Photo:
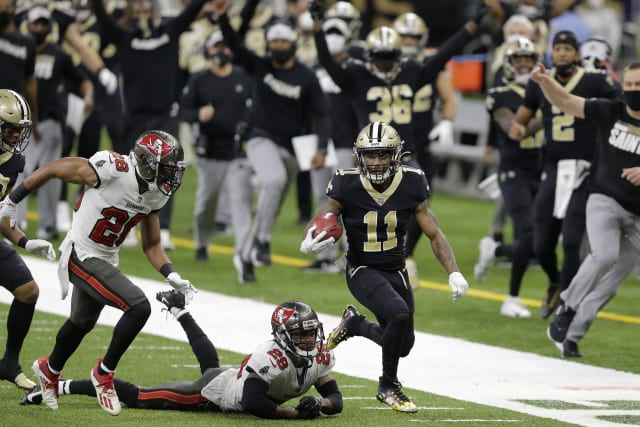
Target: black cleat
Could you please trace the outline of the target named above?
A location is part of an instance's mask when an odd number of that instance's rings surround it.
[[[195,256],[195,260],[200,261],[207,261],[208,259],[207,247],[199,247],[196,249]]]
[[[380,378],[378,389],[376,395],[377,400],[390,406],[393,410],[408,413],[414,413],[419,410],[410,397],[407,396],[402,390],[402,386],[398,380],[390,381],[384,376]]]
[[[354,336],[354,326],[352,322],[357,319],[364,319],[364,316],[360,314],[356,307],[352,305],[347,305],[344,311],[340,322],[330,333],[327,340],[327,344],[330,349],[334,349],[342,342],[353,336]]]
[[[270,242],[261,242],[257,240],[254,242],[254,246],[251,252],[251,260],[253,265],[258,266],[270,266],[272,263],[270,252]]]
[[[562,356],[565,358],[578,358],[582,357],[581,353],[579,351],[577,343],[573,341],[567,340],[565,340],[563,344]]]
[[[253,264],[250,262],[242,260],[240,256],[236,254],[233,258],[233,264],[238,274],[238,282],[241,283],[256,282],[256,278]]]
[[[548,328],[548,336],[553,340],[560,343],[564,341],[569,327],[576,313],[571,308],[564,304],[559,306],[556,312],[556,315],[553,321]]]
[[[42,403],[42,394],[41,390],[40,385],[35,385],[32,389],[28,390],[20,401],[20,405],[38,405]]]
[[[182,294],[175,290],[170,290],[168,291],[158,292],[156,295],[156,299],[164,305],[165,305],[167,311],[171,311],[171,308],[176,308],[180,310],[185,309],[185,296]]]

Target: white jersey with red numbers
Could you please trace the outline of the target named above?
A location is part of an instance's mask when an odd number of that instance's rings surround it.
[[[74,209],[72,225],[67,237],[73,244],[77,256],[82,260],[92,257],[102,259],[117,266],[119,261],[118,250],[129,231],[134,232],[133,227],[152,211],[159,210],[167,201],[169,197],[158,191],[146,191],[141,195],[134,166],[129,156],[125,156],[111,151],[101,151],[96,153],[88,160],[98,177],[98,182],[94,188],[86,188]]]
[[[225,411],[242,411],[241,402],[244,384],[246,380],[252,372],[256,374],[269,385],[267,394],[271,400],[279,404],[296,397],[303,395],[322,377],[330,374],[335,362],[333,351],[324,345],[314,358],[310,368],[296,368],[293,362],[282,348],[274,340],[263,342],[254,352],[247,356],[239,369],[230,369],[223,372],[208,383],[201,391],[202,395]]]

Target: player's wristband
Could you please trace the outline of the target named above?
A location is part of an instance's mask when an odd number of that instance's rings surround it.
[[[24,185],[24,183],[20,183],[8,196],[13,203],[17,204],[25,198],[30,194],[30,192]]]
[[[22,248],[25,248],[27,243],[29,239],[25,236],[22,236],[17,243],[18,246]]]
[[[176,271],[172,263],[166,263],[160,267],[160,272],[166,279],[168,276],[168,275]]]

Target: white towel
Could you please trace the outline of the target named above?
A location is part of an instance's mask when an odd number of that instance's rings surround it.
[[[558,161],[557,169],[553,216],[559,219],[564,219],[572,194],[573,190],[578,188],[589,173],[591,163],[585,160],[577,159],[566,159]]]

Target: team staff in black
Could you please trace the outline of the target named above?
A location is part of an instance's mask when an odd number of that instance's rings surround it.
[[[27,12],[27,29],[36,42],[36,60],[35,71],[38,87],[38,118],[41,137],[28,146],[25,153],[26,159],[25,174],[29,175],[40,165],[49,163],[61,157],[63,144],[63,129],[67,111],[66,96],[60,96],[60,88],[67,82],[77,88],[84,99],[86,113],[90,112],[94,104],[93,96],[94,88],[90,80],[74,66],[71,57],[59,45],[46,41],[52,29],[52,15],[46,7],[36,6]],[[38,228],[38,237],[46,239],[57,238],[57,206],[61,189],[60,181],[52,181],[40,188],[37,194]],[[26,221],[26,202],[20,205],[20,219]]]
[[[397,376],[399,359],[408,355],[414,343],[414,298],[405,267],[405,240],[407,225],[411,216],[415,216],[422,231],[430,240],[433,252],[448,273],[454,301],[463,296],[468,288],[468,283],[459,271],[453,252],[433,213],[429,207],[430,190],[423,171],[419,169],[401,165],[402,141],[394,128],[385,122],[372,122],[361,130],[354,144],[357,168],[338,170],[327,188],[328,201],[319,210],[319,214],[331,213],[342,217],[348,241],[346,278],[349,289],[356,299],[374,313],[378,323],[368,322],[353,305],[347,305],[339,325],[328,336],[328,348],[334,348],[341,342],[352,336],[363,336],[382,346],[382,374],[379,380],[377,399],[400,412],[415,412],[419,409],[403,391]],[[310,225],[300,248],[303,253],[317,252],[331,243],[332,239],[322,241],[322,233],[313,238],[314,226]]]
[[[530,76],[540,87],[549,102],[567,114],[594,122],[596,130],[597,153],[594,159],[594,171],[591,191],[587,204],[587,231],[591,252],[580,266],[569,287],[561,293],[562,305],[548,331],[548,335],[560,349],[563,357],[581,357],[576,344],[585,334],[598,313],[615,295],[618,288],[640,258],[640,61],[626,66],[622,75],[623,101],[598,98],[587,99],[573,95],[550,77],[541,63]]]
[[[196,245],[196,260],[208,260],[208,247],[215,230],[216,211],[219,197],[226,183],[227,170],[236,153],[234,139],[236,127],[239,121],[245,117],[250,101],[251,79],[241,67],[232,64],[233,54],[226,45],[221,31],[217,28],[207,38],[205,45],[205,56],[210,62],[209,69],[193,74],[183,91],[181,103],[181,120],[191,123],[197,123],[199,130],[196,147],[198,182],[194,212],[194,238]],[[229,183],[231,192],[236,183]]]
[[[506,209],[512,219],[516,238],[511,246],[512,265],[509,286],[509,295],[499,310],[502,315],[510,317],[530,317],[530,313],[519,298],[521,283],[533,253],[533,205],[540,181],[542,159],[541,152],[542,140],[540,120],[530,120],[526,138],[518,141],[509,139],[507,132],[518,108],[522,102],[530,73],[536,63],[538,55],[532,42],[525,38],[519,38],[507,45],[503,62],[503,80],[505,84],[490,89],[486,99],[486,106],[496,127],[497,144],[500,149],[498,170],[499,184]],[[485,237],[481,243],[480,257],[474,269],[474,274],[477,280],[483,279],[489,265],[495,256],[503,255],[499,252],[502,245],[489,237]],[[485,239],[489,239],[488,249]]]
[[[122,138],[114,143],[114,151],[127,155],[138,135],[149,129],[163,130],[173,135],[178,135],[178,104],[183,81],[179,73],[178,56],[180,34],[188,29],[190,24],[196,17],[205,0],[192,0],[177,17],[163,21],[156,26],[153,3],[149,0],[132,0],[128,2],[121,25],[117,22],[106,11],[102,0],[92,0],[92,9],[104,33],[105,40],[114,44],[118,50],[122,75],[125,113]],[[162,246],[166,249],[173,249],[169,231],[173,201],[173,196],[160,212]]]
[[[219,17],[219,23],[225,39],[235,56],[236,60],[254,79],[255,87],[248,119],[249,131],[246,146],[247,157],[261,185],[257,208],[251,233],[243,245],[242,256],[243,263],[251,261],[255,265],[271,265],[270,246],[271,234],[281,205],[284,200],[289,184],[298,172],[297,162],[292,153],[291,137],[308,133],[311,128],[318,136],[318,151],[312,161],[312,168],[324,167],[324,157],[330,130],[327,102],[314,72],[295,59],[297,32],[287,22],[277,21],[268,27],[266,34],[268,56],[261,57],[250,51],[241,43],[231,26],[227,15],[230,5],[228,0],[215,0],[215,10]]]
[[[19,356],[34,315],[35,307],[39,294],[39,289],[24,261],[6,240],[0,241],[0,270],[2,274],[0,285],[12,293],[14,297],[7,315],[6,345],[5,352],[0,362],[0,378],[11,382],[23,389],[30,389],[36,386],[22,371],[19,361]],[[12,191],[18,175],[24,170],[25,160],[22,152],[28,143],[32,125],[30,108],[25,99],[15,91],[7,89],[0,89],[0,174],[2,181],[0,188],[0,199]],[[5,221],[0,224],[0,233],[11,242],[26,249],[30,252],[45,256],[51,260],[55,260],[55,253],[51,244],[44,240],[29,240],[18,226],[13,228]]]
[[[563,112],[549,103],[537,84],[530,82],[527,87],[523,103],[518,109],[509,133],[510,139],[519,140],[525,135],[525,127],[539,108],[542,112],[546,143],[543,153],[543,174],[541,184],[534,203],[534,249],[539,261],[549,280],[549,285],[540,310],[540,317],[547,318],[558,304],[558,293],[569,285],[580,264],[580,250],[585,228],[585,210],[589,167],[595,151],[595,132],[592,124]],[[571,31],[560,31],[553,37],[551,58],[555,68],[551,72],[554,78],[576,96],[616,98],[618,93],[610,77],[604,72],[587,72],[579,66],[578,41]],[[558,269],[556,249],[560,233],[562,234],[563,260],[561,275]],[[556,176],[573,176],[571,180],[557,180]]]

